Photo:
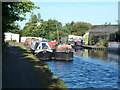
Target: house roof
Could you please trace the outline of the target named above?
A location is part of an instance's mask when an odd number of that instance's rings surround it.
[[[118,31],[118,26],[120,26],[120,25],[95,25],[90,28],[92,29],[89,29],[89,32],[95,32],[108,33],[114,32]]]

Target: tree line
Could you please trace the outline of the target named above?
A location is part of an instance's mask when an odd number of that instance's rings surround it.
[[[37,37],[41,37],[51,40],[55,39],[57,40],[59,35],[59,37],[67,36],[73,34],[71,35],[76,35],[83,36],[87,30],[88,31],[91,27],[92,25],[90,23],[84,22],[77,22],[71,21],[70,23],[66,23],[63,27],[62,23],[57,20],[54,20],[50,19],[46,21],[43,21],[45,20],[41,19],[41,16],[39,12],[36,16],[32,11],[32,10],[38,8],[36,9],[40,9],[40,7],[35,6],[33,2],[6,2],[2,3],[2,27],[3,43],[4,41],[4,32],[10,32],[20,34],[20,36],[26,36]],[[26,16],[26,12],[31,12],[31,15],[29,20],[25,25],[22,30],[20,30],[20,26],[15,22],[18,21],[22,21],[26,19],[25,16]],[[39,26],[37,26],[36,22],[41,22],[41,25]],[[58,29],[58,33],[57,31]]]
[[[37,14],[39,15],[35,15],[32,11],[30,19],[29,18],[29,22],[27,22],[23,28],[23,30],[21,30],[21,36],[28,36],[37,37],[41,37],[51,40],[55,39],[57,40],[59,35],[59,37],[67,36],[73,34],[71,35],[76,35],[83,36],[87,30],[88,31],[91,27],[92,25],[90,23],[84,22],[76,22],[72,21],[71,23],[67,23],[63,26],[62,27],[62,23],[57,20],[54,20],[50,19],[46,21],[45,22],[42,18],[41,20],[40,13]],[[41,22],[41,25],[39,26],[37,26],[37,22]]]

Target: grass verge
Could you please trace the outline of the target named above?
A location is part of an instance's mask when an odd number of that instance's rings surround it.
[[[53,77],[53,73],[51,71],[48,67],[50,67],[48,65],[42,62],[40,61],[42,60],[40,60],[36,57],[28,50],[27,49],[23,44],[17,44],[17,47],[18,45],[20,49],[19,50],[24,56],[27,60],[28,58],[28,61],[31,65],[33,70],[36,74],[36,76],[37,76],[41,86],[44,88],[57,88],[58,89],[67,88],[67,86],[65,85],[63,80],[57,77]]]

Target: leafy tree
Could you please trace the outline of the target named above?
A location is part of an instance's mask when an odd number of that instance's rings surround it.
[[[13,33],[20,34],[20,27],[17,23],[13,23],[9,25],[14,28],[11,30],[12,29],[8,30]]]
[[[59,34],[61,37],[63,33],[62,24],[63,23],[56,21],[58,20],[53,20],[49,19],[48,21],[43,21],[41,18],[40,14],[37,15],[37,16],[32,13],[31,14],[31,20],[30,18],[29,22],[26,23],[22,31],[24,33],[21,35],[26,36],[30,36],[39,37],[37,36],[42,37],[50,40],[57,39],[58,38],[57,33],[57,27],[58,29]],[[41,21],[42,24],[41,25],[37,27],[36,23],[37,21]],[[35,18],[33,17],[36,16]]]
[[[38,21],[42,20],[41,19],[41,16],[39,12],[38,14]]]
[[[63,29],[65,33],[64,34],[64,35],[68,35],[71,34],[72,27],[71,24],[67,23],[66,23],[64,27],[63,25]]]
[[[40,15],[39,13],[36,15],[33,14],[35,13],[31,13],[31,17],[29,21],[29,22],[26,23],[22,31],[24,33],[21,35],[26,36],[30,36],[39,37],[37,36],[41,37],[51,40],[55,39],[57,40],[58,38],[64,36],[68,36],[70,34],[78,35],[82,35],[85,34],[86,31],[89,30],[89,29],[92,25],[90,23],[82,22],[73,22],[73,21],[70,23],[66,23],[65,26],[62,26],[62,23],[56,20],[48,19],[50,20],[46,21],[42,20]],[[41,21],[42,24],[39,26],[36,25],[37,20],[38,21]],[[59,37],[58,36],[59,33]]]
[[[31,19],[30,17],[29,22],[25,23],[25,25],[22,31],[22,36],[33,36],[38,37],[41,30],[41,26],[38,26],[37,28],[37,21],[40,21],[40,18],[37,17],[37,15],[35,15],[32,11],[31,15]],[[40,14],[39,13],[39,15],[40,15]]]
[[[90,29],[92,25],[90,23],[82,22],[73,22],[73,20],[70,24],[68,23],[65,25],[64,30],[67,32],[65,33],[76,35],[78,35],[81,36],[79,35],[83,36],[84,35],[86,31]],[[67,31],[67,29],[68,29],[68,30]]]
[[[4,42],[4,32],[8,31],[13,29],[14,27],[11,25],[9,25],[15,22],[13,21],[19,21],[20,20],[21,21],[25,19],[26,13],[26,12],[30,12],[34,9],[36,8],[39,9],[39,7],[33,5],[35,4],[33,3],[29,1],[30,2],[3,2],[2,5],[2,33],[3,39],[2,37],[2,42]]]
[[[33,15],[32,19],[32,23],[37,23],[38,20],[36,15]]]
[[[109,22],[105,22],[104,26],[105,25],[111,25],[111,22],[107,23]]]

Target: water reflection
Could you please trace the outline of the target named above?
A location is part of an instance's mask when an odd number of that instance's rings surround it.
[[[88,50],[86,49],[75,49],[74,52],[75,50],[75,54],[79,56],[88,57]]]
[[[67,88],[116,88],[120,87],[118,85],[119,78],[118,80],[118,64],[119,54],[115,54],[110,52],[104,51],[93,50],[81,49],[75,49],[74,56],[74,60],[70,62],[62,61],[47,61],[48,65],[49,63],[50,65],[49,69],[50,68],[53,73],[54,71],[54,76],[60,77],[60,78],[64,80],[65,84],[69,87]]]
[[[106,60],[110,62],[113,61],[119,62],[118,61],[120,56],[119,53],[116,53],[105,50],[104,51],[100,50],[84,49],[75,49],[74,52],[75,50],[74,54],[77,56],[84,57],[89,57],[102,60]]]

